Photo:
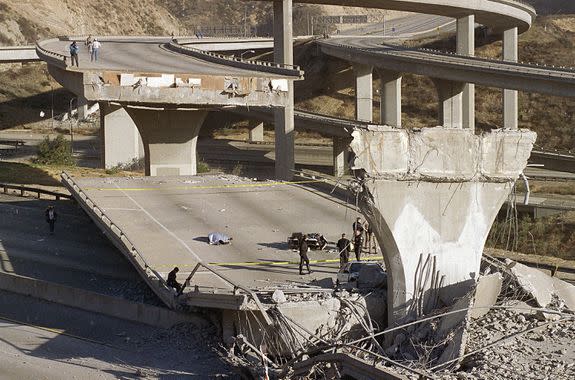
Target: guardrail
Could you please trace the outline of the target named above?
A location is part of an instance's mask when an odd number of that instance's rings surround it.
[[[302,78],[303,76],[303,72],[299,66],[262,61],[245,60],[241,58],[231,57],[225,55],[198,49],[182,45],[176,40],[166,45],[167,48],[175,52],[215,63],[248,70],[268,72],[274,74]]]
[[[540,76],[546,78],[570,79],[575,80],[575,68],[569,67],[562,67],[548,66],[529,63],[506,61],[481,57],[460,55],[455,53],[445,52],[427,48],[412,49],[400,46],[392,45],[386,45],[389,49],[375,51],[369,48],[341,43],[328,43],[327,45],[341,49],[345,49],[351,53],[361,52],[365,54],[395,56],[401,59],[405,59],[423,61],[427,63],[432,62],[454,66],[472,67],[475,71],[502,70],[535,76]],[[405,53],[422,53],[428,55],[424,57],[408,56]],[[477,62],[487,63],[492,66],[477,66]],[[441,58],[455,58],[455,61]]]
[[[68,187],[79,196],[86,206],[85,210],[99,221],[110,231],[114,234],[113,238],[117,239],[116,244],[121,244],[129,253],[129,259],[135,261],[136,265],[136,269],[142,271],[148,281],[146,282],[152,282],[152,288],[157,295],[171,308],[175,308],[175,303],[171,289],[161,275],[149,265],[147,261],[137,249],[127,236],[123,232],[105,213],[105,212],[96,205],[85,192],[83,192],[70,176],[66,172],[62,172],[61,177],[64,183]],[[158,283],[160,287],[155,287]],[[82,202],[78,202],[82,205]]]
[[[161,275],[151,266],[131,241],[124,233],[121,228],[114,223],[90,198],[74,181],[65,171],[60,175],[65,184],[79,196],[88,209],[84,208],[88,213],[92,215],[115,235],[108,237],[117,239],[115,245],[122,245],[128,252],[130,256],[129,259],[135,261],[136,269],[144,272],[148,283],[152,282],[152,288],[157,295],[171,308],[175,308],[176,304],[176,300],[173,296],[172,288],[168,285]],[[186,284],[190,284],[189,283],[199,268],[203,267],[232,286],[234,295],[237,294],[238,289],[243,291],[249,295],[254,301],[267,323],[271,325],[271,321],[257,295],[251,289],[235,283],[222,274],[200,261],[195,267],[186,280]],[[156,288],[156,284],[160,284],[160,289]],[[78,202],[83,206],[82,202]]]
[[[66,55],[50,51],[41,46],[40,42],[36,42],[36,51],[39,58],[46,61],[55,61],[58,65],[63,65],[65,69],[68,65],[67,61],[69,57]],[[52,42],[59,41],[59,39],[51,39],[49,40],[43,41],[44,43],[48,42]]]
[[[64,199],[72,199],[71,195],[64,194],[57,192],[42,189],[28,186],[12,184],[8,184],[0,183],[0,186],[3,190],[3,194],[9,194],[9,190],[13,190],[17,192],[18,195],[25,198],[27,193],[34,193],[38,199],[41,199],[41,195],[48,195],[53,197],[57,200]]]

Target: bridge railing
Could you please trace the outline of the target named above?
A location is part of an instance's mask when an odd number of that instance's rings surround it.
[[[174,309],[176,305],[176,300],[173,296],[173,291],[161,274],[154,269],[118,225],[113,222],[100,207],[97,206],[94,202],[75,182],[66,172],[62,172],[61,177],[66,186],[67,186],[81,198],[82,202],[79,202],[85,209],[90,214],[105,226],[107,230],[112,231],[113,236],[109,236],[119,249],[125,252],[128,251],[130,260],[135,262],[136,269],[143,271],[148,281],[154,283],[152,287],[155,293],[168,305]],[[186,281],[188,284],[201,266],[223,280],[233,288],[233,295],[239,290],[244,292],[251,297],[262,314],[266,322],[271,323],[266,313],[264,308],[255,292],[248,288],[237,284],[205,263],[198,262]]]
[[[157,272],[148,262],[131,241],[124,233],[121,228],[114,223],[106,214],[102,209],[98,207],[95,203],[75,182],[66,172],[62,172],[61,177],[65,185],[67,186],[81,198],[80,204],[84,203],[86,211],[93,216],[105,226],[110,231],[115,235],[110,237],[116,245],[120,244],[124,247],[117,247],[125,252],[127,250],[130,256],[129,259],[136,262],[136,269],[143,271],[146,279],[153,284],[152,288],[157,295],[169,306],[174,308],[175,304],[172,291],[160,273]]]
[[[274,74],[300,78],[303,78],[303,71],[296,65],[281,64],[265,61],[247,60],[240,58],[228,56],[221,54],[202,50],[188,46],[185,46],[179,43],[177,39],[166,45],[170,50],[183,54],[195,57],[199,59],[206,60],[215,63],[250,70],[268,72]]]
[[[52,42],[59,41],[59,39],[52,39],[40,42],[36,42],[36,50],[38,57],[42,59],[42,60],[55,62],[61,66],[67,67],[68,63],[68,56],[66,55],[51,51],[43,47],[40,43],[48,43]]]
[[[38,199],[40,199],[41,195],[45,195],[56,198],[55,200],[65,199],[69,199],[73,198],[70,195],[48,190],[27,186],[21,185],[0,183],[0,188],[2,188],[4,194],[9,194],[10,190],[14,191],[22,197],[24,197],[30,193],[35,194]]]
[[[366,54],[395,56],[402,58],[401,53],[425,53],[435,57],[435,61],[444,64],[472,67],[475,69],[480,69],[475,63],[482,62],[494,65],[483,69],[498,69],[495,65],[499,66],[506,65],[506,71],[532,75],[539,75],[548,78],[575,79],[575,68],[569,67],[563,67],[549,66],[530,63],[507,61],[482,57],[461,55],[432,49],[422,48],[416,49],[393,45],[387,45],[389,49],[375,50],[371,48],[357,47],[342,43],[330,43],[325,45],[346,50],[351,53],[360,51]],[[539,72],[526,72],[524,69],[539,70]],[[459,58],[458,62],[449,61],[449,58]],[[429,55],[425,60],[430,61]],[[403,58],[408,59],[405,55]]]

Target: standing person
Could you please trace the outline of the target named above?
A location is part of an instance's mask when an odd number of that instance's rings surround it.
[[[92,60],[92,55],[93,51],[92,46],[93,48],[93,37],[90,35],[89,35],[85,42],[85,46],[86,45],[91,58]]]
[[[299,266],[299,274],[302,275],[303,273],[303,265],[305,262],[308,272],[309,275],[311,272],[309,264],[309,259],[307,255],[308,250],[308,246],[306,241],[307,235],[304,234],[301,239],[299,246],[300,261]]]
[[[54,206],[50,206],[46,209],[45,214],[46,221],[49,225],[50,236],[54,234],[55,227],[55,223],[57,219],[57,214],[54,208]]]
[[[180,295],[183,289],[182,290],[182,285],[178,282],[177,281],[177,273],[179,272],[179,268],[175,267],[170,273],[169,271],[168,277],[166,283],[169,286],[173,288],[177,291],[177,295]]]
[[[77,68],[78,66],[79,68],[79,59],[78,61],[79,48],[76,42],[77,41],[73,41],[69,48],[71,59],[71,66],[74,66],[75,63]]]
[[[340,268],[344,266],[345,264],[349,262],[349,255],[351,250],[350,247],[351,241],[346,238],[346,234],[342,233],[341,237],[336,244],[339,252],[340,260]]]
[[[368,254],[372,254],[372,247],[374,251],[373,254],[377,253],[375,245],[375,241],[373,235],[373,230],[370,224],[366,221],[365,226],[364,224],[365,232],[365,247],[363,248],[366,248]]]
[[[355,222],[352,224],[354,249],[355,255],[357,260],[360,261],[361,253],[363,245],[363,235],[365,230],[364,225],[360,217],[357,217]]]
[[[98,61],[99,49],[101,48],[101,44],[95,37],[94,40],[92,44],[91,61]]]
[[[359,230],[355,230],[354,241],[354,250],[357,262],[361,260],[361,256],[363,241],[363,236],[362,232],[358,229]]]

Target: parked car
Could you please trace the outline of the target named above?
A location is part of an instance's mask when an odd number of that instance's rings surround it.
[[[339,287],[374,288],[387,288],[387,274],[383,265],[378,262],[363,262],[353,261],[346,264],[340,269],[337,275],[336,285]]]
[[[320,250],[324,249],[327,245],[327,241],[322,234],[318,233],[309,233],[305,235],[307,235],[306,242],[309,248],[313,250]],[[304,233],[298,232],[294,232],[288,239],[288,246],[290,249],[297,250],[299,247],[299,243]]]

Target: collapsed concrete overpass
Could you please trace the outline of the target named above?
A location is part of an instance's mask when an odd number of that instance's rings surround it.
[[[364,214],[374,228],[380,244],[386,251],[385,259],[389,274],[389,320],[393,322],[413,314],[413,305],[440,294],[443,303],[448,304],[475,284],[479,271],[479,262],[487,234],[496,214],[526,163],[535,139],[534,133],[517,129],[517,92],[512,89],[505,89],[506,110],[505,129],[481,136],[475,136],[471,106],[474,101],[473,84],[465,77],[462,85],[442,84],[443,127],[413,131],[401,128],[400,100],[401,78],[394,72],[385,80],[382,93],[387,100],[382,111],[384,125],[353,129],[351,147],[356,156],[353,167],[357,175],[353,184]],[[189,129],[179,108],[184,104],[202,113],[206,107],[255,107],[262,99],[267,102],[259,107],[275,107],[277,178],[288,179],[293,175],[293,138],[295,111],[293,105],[293,81],[300,78],[301,72],[293,67],[292,20],[292,0],[275,0],[274,5],[274,38],[275,60],[285,65],[262,64],[254,67],[248,62],[228,59],[213,72],[213,65],[226,57],[203,53],[179,44],[150,42],[157,50],[154,56],[142,55],[142,48],[124,47],[128,56],[145,58],[153,64],[165,59],[168,66],[178,57],[186,55],[201,69],[192,73],[223,78],[225,95],[220,87],[199,89],[208,91],[201,98],[188,89],[185,94],[199,103],[187,102],[177,94],[167,98],[172,105],[158,97],[160,92],[178,90],[178,72],[173,73],[175,88],[171,84],[163,89],[141,88],[142,74],[122,87],[122,78],[113,73],[119,84],[108,78],[101,66],[92,68],[103,75],[87,74],[88,81],[75,81],[76,89],[94,97],[102,96],[114,106],[128,105],[127,112],[147,137],[143,136],[144,144],[158,149],[157,153],[148,147],[145,157],[159,156],[155,170],[149,165],[148,174],[181,174],[187,172],[179,168],[177,173],[166,169],[161,159],[179,161],[173,154],[173,145],[162,136],[164,131]],[[424,12],[457,18],[458,54],[471,56],[474,52],[474,27],[476,21],[503,32],[504,60],[517,61],[517,34],[529,28],[535,14],[532,8],[514,1],[458,1],[452,0],[418,1],[381,1],[357,0],[353,5]],[[357,120],[369,122],[372,116],[372,67],[365,63],[358,78]],[[78,75],[79,70],[53,64],[63,59],[40,45],[56,76],[65,72],[65,78]],[[249,94],[241,96],[239,81],[226,84],[225,76],[251,77],[255,86]],[[157,105],[140,112],[139,97]],[[433,282],[422,282],[424,267],[428,274],[433,266]],[[119,70],[126,58],[118,57],[110,66]],[[343,5],[340,0],[318,1],[303,2]],[[286,80],[286,86],[270,86],[273,80]],[[191,123],[195,126],[201,125],[201,113]],[[257,85],[264,76],[263,87]],[[202,84],[211,82],[200,78]]]
[[[84,103],[89,101],[101,103],[103,127],[101,131],[106,160],[119,162],[127,157],[136,158],[144,152],[147,175],[192,175],[196,173],[196,142],[199,131],[208,111],[224,107],[237,106],[249,107],[254,106],[280,108],[289,103],[288,94],[289,82],[302,78],[302,72],[296,66],[248,62],[201,51],[182,45],[168,38],[108,38],[102,40],[105,51],[99,61],[91,61],[86,51],[80,53],[80,67],[71,66],[66,52],[71,39],[57,39],[40,42],[37,47],[37,53],[48,65],[49,71],[58,82],[78,96]],[[142,144],[138,141],[141,134]]]

